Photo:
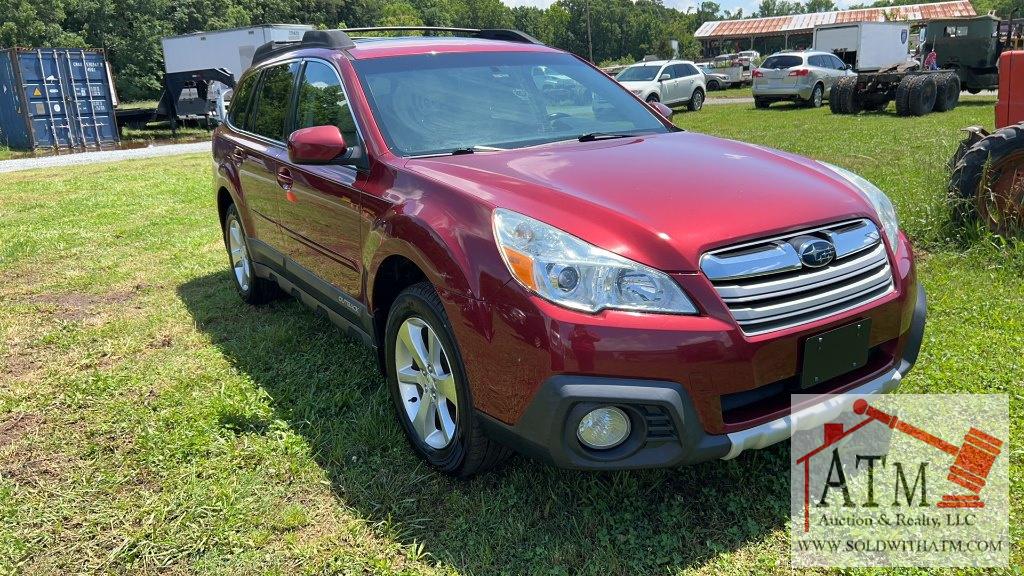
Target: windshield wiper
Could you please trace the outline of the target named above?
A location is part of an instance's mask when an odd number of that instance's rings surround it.
[[[453,149],[450,154],[454,155],[471,154],[478,151],[499,151],[506,150],[506,148],[495,147],[491,146],[476,145],[471,147],[465,147]]]
[[[611,133],[597,132],[593,132],[582,135],[578,137],[578,142],[590,142],[599,140],[621,138],[626,138],[636,136],[633,134]]]

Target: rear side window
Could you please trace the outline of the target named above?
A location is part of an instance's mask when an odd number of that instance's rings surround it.
[[[245,78],[234,92],[233,96],[230,103],[229,120],[235,126],[244,129],[246,128],[246,121],[252,108],[252,98],[257,78],[260,74],[252,74]]]
[[[337,74],[331,66],[323,62],[315,61],[307,61],[299,91],[298,104],[296,114],[296,129],[326,125],[333,125],[339,128],[348,146],[358,145],[358,138],[355,122]]]
[[[829,67],[825,61],[823,56],[814,55],[809,57],[808,61],[811,66],[826,68]]]
[[[273,140],[284,141],[287,129],[288,113],[291,103],[292,88],[298,72],[299,62],[294,62],[268,68],[264,71],[255,118],[250,121],[250,131]]]
[[[683,71],[683,76],[690,76],[695,75],[699,73],[695,66],[688,64],[682,64],[681,67]]]
[[[804,60],[801,56],[791,55],[779,55],[769,57],[762,63],[761,67],[768,69],[786,69],[802,65]]]

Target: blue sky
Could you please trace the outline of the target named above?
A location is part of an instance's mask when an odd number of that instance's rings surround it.
[[[759,0],[717,0],[723,10],[733,10],[737,8],[742,7],[746,16],[755,11],[759,3]],[[664,0],[664,5],[684,11],[689,7],[695,8],[700,4],[699,0]],[[545,7],[551,4],[555,0],[501,0],[506,4],[510,6],[528,5],[532,6]],[[858,0],[836,0],[836,4],[842,8],[854,3]]]

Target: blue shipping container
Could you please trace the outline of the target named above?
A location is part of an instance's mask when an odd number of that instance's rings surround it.
[[[120,141],[113,111],[117,97],[113,93],[103,50],[38,48],[34,49],[16,48],[0,51],[0,143],[13,149],[30,150],[41,148],[77,148],[98,147]]]

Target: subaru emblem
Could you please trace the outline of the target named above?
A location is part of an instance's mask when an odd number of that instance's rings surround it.
[[[832,243],[826,240],[820,238],[804,236],[793,240],[793,244],[802,263],[805,267],[816,268],[826,266],[834,260],[836,254],[835,249]]]

